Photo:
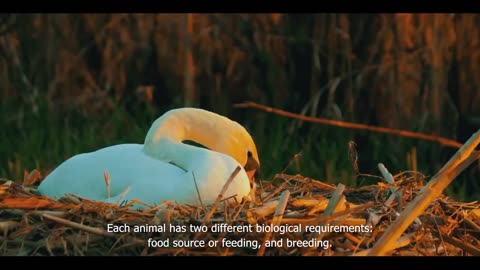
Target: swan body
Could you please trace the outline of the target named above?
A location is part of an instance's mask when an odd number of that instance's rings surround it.
[[[251,194],[253,178],[246,172],[258,169],[259,163],[255,145],[252,138],[241,125],[225,117],[201,109],[191,108],[184,108],[169,111],[155,121],[147,134],[144,144],[123,144],[111,146],[93,152],[80,154],[70,158],[60,165],[40,183],[39,192],[44,195],[58,199],[69,193],[92,200],[116,203],[120,201],[130,202],[134,199],[148,204],[155,205],[167,201],[196,205],[209,205],[214,203],[232,173],[238,166],[242,168],[232,181],[223,198],[234,197],[238,202]],[[210,149],[202,148],[181,143],[185,140],[195,141]],[[104,173],[109,175],[110,183],[108,192]],[[142,204],[137,204],[136,208],[142,208]]]

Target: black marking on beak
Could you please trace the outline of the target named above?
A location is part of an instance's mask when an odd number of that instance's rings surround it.
[[[259,177],[260,177],[260,166],[257,160],[254,159],[252,154],[249,150],[247,156],[247,161],[244,167],[245,171],[249,172],[253,170],[255,171],[254,174],[253,178],[255,179]],[[251,183],[251,187],[253,184],[254,183]]]
[[[249,150],[247,161],[244,167],[244,168],[246,171],[250,171],[254,170],[258,171],[260,167],[259,163],[253,157],[250,151]]]

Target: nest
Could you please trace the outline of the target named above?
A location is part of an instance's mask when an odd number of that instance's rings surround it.
[[[333,185],[298,175],[277,174],[273,181],[263,183],[256,191],[256,202],[225,203],[220,193],[217,205],[201,207],[177,204],[169,202],[140,211],[134,210],[128,205],[107,204],[88,200],[71,195],[59,200],[54,200],[35,194],[31,186],[18,184],[4,179],[0,181],[0,255],[73,255],[77,256],[92,255],[219,255],[264,255],[268,256],[285,255],[323,256],[368,255],[410,202],[420,193],[425,182],[425,176],[415,172],[406,172],[386,179],[382,178],[377,184],[358,188],[347,187],[342,184]],[[412,223],[408,224],[394,244],[386,247],[385,254],[398,256],[413,255],[441,256],[480,255],[480,206],[477,202],[468,203],[456,202],[441,194],[430,203]]]

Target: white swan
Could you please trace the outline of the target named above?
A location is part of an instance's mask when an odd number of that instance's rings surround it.
[[[171,200],[181,203],[197,205],[208,205],[213,203],[237,166],[242,168],[222,197],[234,197],[239,201],[251,194],[253,184],[253,175],[260,165],[255,144],[251,136],[240,124],[225,117],[202,109],[192,108],[182,108],[169,111],[155,121],[147,134],[144,144],[123,144],[107,147],[93,152],[76,155],[67,160],[50,173],[41,183],[38,189],[41,194],[55,198],[62,197],[68,193],[96,201],[115,202],[122,198],[128,202],[134,199],[153,205],[159,204],[163,201]],[[182,143],[187,139],[204,145],[207,149]],[[110,178],[110,190],[108,194],[103,172],[107,172]],[[141,204],[135,207],[142,208]]]

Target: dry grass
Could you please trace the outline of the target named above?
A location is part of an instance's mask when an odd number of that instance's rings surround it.
[[[479,126],[480,101],[479,56],[480,51],[478,14],[182,14],[28,14],[24,15],[0,15],[0,109],[5,118],[3,125],[12,130],[11,143],[0,146],[0,167],[9,173],[8,178],[20,177],[21,173],[10,172],[6,162],[16,162],[16,153],[26,160],[32,159],[17,147],[17,132],[36,122],[50,118],[50,114],[79,113],[87,121],[111,115],[126,108],[134,116],[154,106],[157,114],[173,107],[192,105],[212,110],[259,127],[267,119],[260,114],[232,111],[231,104],[250,100],[305,115],[432,134],[461,141]],[[422,161],[432,172],[442,165],[443,151],[426,144],[417,146]],[[73,153],[66,151],[38,157],[40,169],[52,168],[53,164],[41,164],[46,160]],[[392,152],[404,154],[405,146],[390,138]],[[105,121],[105,128],[101,130],[102,136],[112,135],[110,121]],[[478,171],[468,173],[471,180],[476,178]],[[299,124],[295,122],[289,132],[294,133]],[[24,165],[30,169],[35,166],[32,162]],[[465,189],[476,189],[474,182]],[[370,150],[372,145],[358,144]]]
[[[222,105],[249,99],[296,111],[304,110],[314,117],[322,113],[331,117],[364,122],[374,113],[378,125],[407,129],[415,128],[428,133],[434,132],[447,137],[453,137],[451,124],[457,125],[460,116],[476,115],[480,110],[479,80],[476,75],[479,71],[478,14],[312,14],[308,15],[280,14],[38,14],[32,15],[14,15],[3,23],[8,30],[0,36],[2,89],[0,95],[3,102],[16,101],[32,107],[38,106],[38,98],[46,95],[51,110],[80,109],[89,114],[104,110],[113,110],[111,96],[115,102],[138,98],[136,94],[143,93],[148,102],[152,102],[151,91],[158,93],[162,104],[195,105],[230,109]]]
[[[264,182],[257,192],[258,202],[229,205],[221,204],[215,209],[168,203],[142,211],[136,211],[126,206],[94,202],[73,196],[56,201],[33,194],[25,187],[3,179],[0,186],[0,227],[2,231],[0,251],[2,255],[174,255],[304,255],[319,256],[366,255],[372,247],[397,217],[408,202],[415,198],[425,181],[424,176],[416,172],[405,172],[394,177],[394,186],[382,181],[375,185],[358,188],[349,188],[342,185],[334,186],[299,175],[278,174],[274,180],[281,183]],[[435,200],[408,228],[388,255],[422,255],[435,256],[480,255],[480,204],[455,202],[442,195]],[[147,248],[147,241],[150,237],[156,240],[176,239],[223,240],[221,239],[256,241],[261,245],[266,240],[307,240],[328,241],[332,248],[290,247],[284,247],[236,248],[231,247],[179,248]],[[205,225],[210,228],[216,224],[224,223],[230,225],[266,224],[283,225],[302,225],[303,231],[271,234],[254,232],[238,233],[214,233],[210,232],[200,233],[189,231],[179,233],[168,231],[170,225]],[[150,225],[166,224],[167,232],[161,233],[119,233],[107,232],[107,224]],[[326,225],[373,226],[370,233],[327,233],[305,232],[305,226],[315,226],[321,224]]]

